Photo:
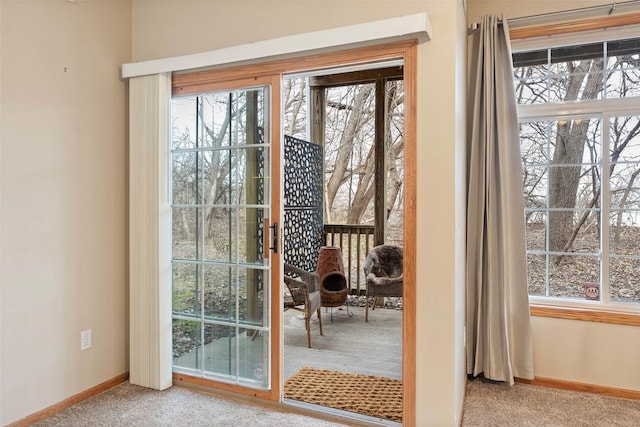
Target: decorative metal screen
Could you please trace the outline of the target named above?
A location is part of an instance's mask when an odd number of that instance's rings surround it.
[[[323,147],[300,139],[285,135],[284,140],[284,221],[283,227],[284,241],[284,262],[309,271],[315,271],[317,265],[318,255],[323,242]]]
[[[264,204],[264,180],[265,174],[264,149],[259,149],[256,154],[257,158],[257,175],[258,198],[257,202],[260,204]],[[264,258],[264,246],[262,242],[264,241],[264,213],[263,209],[257,209],[257,216],[256,221],[258,229],[258,237],[256,241],[256,251],[258,260],[262,261]],[[264,144],[264,128],[260,126],[257,129],[257,144]],[[264,290],[263,275],[256,275],[256,286],[258,291]]]

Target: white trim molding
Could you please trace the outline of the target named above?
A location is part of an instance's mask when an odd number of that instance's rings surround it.
[[[130,100],[130,163],[129,167],[130,273],[130,383],[159,390],[172,386],[172,380],[171,257],[171,216],[168,177],[168,156],[171,90],[171,75],[166,73],[133,78],[129,80]]]
[[[315,52],[353,48],[395,41],[414,39],[425,41],[431,39],[431,26],[427,13],[423,12],[394,18],[277,38],[195,54],[124,64],[121,71],[123,79],[147,75],[199,69],[207,67],[237,65],[260,62],[286,56],[306,55]]]

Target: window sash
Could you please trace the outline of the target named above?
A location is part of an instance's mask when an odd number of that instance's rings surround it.
[[[565,105],[557,104],[546,105],[542,108],[538,105],[519,105],[519,123],[539,121],[556,121],[560,118],[569,116],[573,119],[580,117],[600,118],[602,124],[601,147],[602,170],[609,170],[611,160],[609,151],[610,131],[609,125],[611,118],[618,116],[640,115],[640,97],[622,99],[589,101],[586,109],[578,102],[574,103],[572,109]],[[602,221],[603,226],[600,232],[600,265],[601,301],[580,300],[572,298],[530,295],[530,302],[548,306],[597,308],[615,312],[640,312],[640,303],[632,302],[612,301],[610,294],[609,269],[610,260],[617,258],[610,254],[610,228],[608,222]],[[601,184],[602,191],[599,210],[603,218],[609,218],[610,213],[609,182],[609,173],[603,173],[601,177]],[[549,250],[527,250],[527,254],[549,254]],[[561,210],[563,209],[538,209],[528,208],[524,211],[542,211]],[[571,255],[596,255],[591,253],[571,253]],[[586,209],[569,209],[573,211],[582,211]],[[544,111],[543,115],[538,113]],[[584,113],[589,110],[589,114]]]

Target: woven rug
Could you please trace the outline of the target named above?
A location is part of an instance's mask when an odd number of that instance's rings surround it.
[[[377,376],[345,373],[327,370],[321,370],[308,367],[304,367],[284,382],[284,397],[291,399],[394,421],[402,422],[402,413],[403,401],[401,381]]]

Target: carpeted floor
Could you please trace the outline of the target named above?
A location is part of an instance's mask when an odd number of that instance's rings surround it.
[[[476,379],[468,381],[464,406],[462,427],[535,427],[543,426],[552,427],[634,427],[640,425],[640,401],[616,398],[594,394],[577,392],[517,383],[511,387],[505,384]]]
[[[259,406],[220,398],[209,394],[196,392],[181,387],[173,387],[164,391],[158,391],[124,383],[63,411],[37,424],[40,427],[58,426],[63,427],[95,427],[99,426],[118,427],[122,426],[141,427],[182,426],[198,427],[213,426],[228,427],[250,426],[255,427],[288,426],[311,427],[330,427],[340,425],[300,415],[282,412]]]
[[[124,383],[45,420],[37,425],[74,427],[87,426],[222,426],[272,426],[327,427],[341,425],[312,418],[225,399],[176,387],[160,392]],[[521,384],[510,387],[506,385],[474,380],[468,382],[464,407],[463,427],[534,427],[544,426],[565,427],[640,426],[640,401],[609,397]]]
[[[369,375],[354,374],[304,367],[285,381],[284,388],[284,397],[304,402],[356,413],[383,419],[401,422],[403,406],[401,381],[388,378]]]

